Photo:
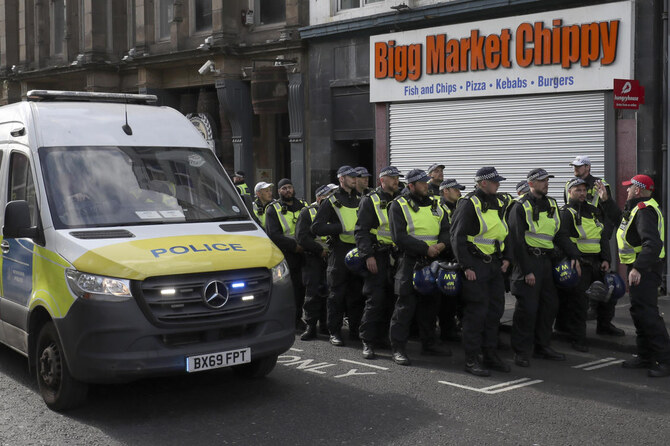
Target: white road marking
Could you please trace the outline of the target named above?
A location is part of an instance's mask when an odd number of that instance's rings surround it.
[[[618,364],[619,364],[625,361],[623,359],[621,360],[617,360],[602,364],[593,366],[592,367],[584,368],[583,370],[589,371],[601,368]]]
[[[389,370],[389,368],[374,365],[356,361],[344,359],[340,359],[340,361],[354,364],[363,366],[377,369],[382,370]]]
[[[617,358],[610,357],[599,360],[590,362],[583,364],[572,366],[572,368],[583,368],[598,364],[615,360]]]
[[[530,378],[523,378],[482,388],[476,388],[446,381],[438,381],[439,383],[451,386],[486,394],[495,394],[520,388],[543,382],[543,380],[530,380]]]
[[[291,348],[289,350],[298,352],[302,352],[305,350],[295,348]]]

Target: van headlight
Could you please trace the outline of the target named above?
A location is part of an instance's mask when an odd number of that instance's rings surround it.
[[[78,297],[86,299],[99,301],[118,302],[126,301],[132,298],[130,290],[130,281],[125,279],[120,279],[96,275],[82,272],[72,269],[67,269],[65,273],[70,290]]]
[[[282,260],[280,263],[271,269],[272,275],[272,279],[273,283],[281,281],[289,276],[289,269],[286,260]]]

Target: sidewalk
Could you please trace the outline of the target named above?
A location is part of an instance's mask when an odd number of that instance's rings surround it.
[[[590,347],[609,349],[624,353],[636,353],[635,328],[629,311],[630,305],[628,293],[617,302],[615,316],[612,322],[617,327],[623,329],[627,335],[622,337],[606,336],[596,334],[596,321],[587,321],[587,341]],[[507,332],[511,331],[514,308],[516,300],[511,293],[507,293],[505,300],[505,311],[501,320],[501,330]],[[670,296],[659,296],[659,306],[660,314],[664,319],[670,333]],[[566,351],[571,348],[566,336],[555,332],[553,338],[556,342],[554,346],[560,351]]]

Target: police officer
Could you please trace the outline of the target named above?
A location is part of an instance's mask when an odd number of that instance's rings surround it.
[[[665,255],[664,243],[665,227],[664,220],[658,204],[651,196],[654,189],[654,181],[648,175],[637,175],[628,181],[624,181],[621,185],[628,186],[627,199],[624,209],[624,213],[616,235],[620,261],[627,266],[627,279],[631,304],[630,311],[636,329],[638,356],[621,363],[624,368],[647,368],[649,377],[661,377],[670,376],[670,342],[667,330],[658,308],[658,289],[660,285]]]
[[[284,178],[277,183],[279,198],[266,207],[266,227],[269,237],[283,253],[288,265],[293,286],[296,309],[296,329],[302,330],[304,326],[301,317],[304,300],[304,289],[302,283],[302,278],[303,248],[295,239],[295,227],[300,210],[306,206],[306,202],[295,198],[295,191],[290,179]]]
[[[311,226],[320,204],[332,194],[337,187],[333,183],[319,187],[315,192],[316,198],[315,202],[301,210],[297,220],[295,233],[298,244],[304,248],[305,262],[302,269],[302,277],[305,290],[305,298],[303,306],[303,320],[306,325],[305,332],[301,334],[300,339],[305,341],[315,339],[317,335],[316,325],[318,321],[321,325],[321,329],[325,327],[326,313],[326,301],[328,293],[326,278],[327,257],[329,252],[325,237],[317,237],[311,230]]]
[[[554,177],[541,168],[530,170],[527,179],[530,191],[521,198],[510,215],[510,237],[513,247],[515,263],[511,278],[511,291],[517,299],[513,319],[511,343],[515,353],[515,364],[527,368],[530,364],[530,353],[534,350],[533,357],[559,361],[565,360],[565,356],[550,347],[552,328],[558,309],[558,297],[553,278],[552,254],[556,243],[578,267],[579,253],[563,233],[559,233],[560,225],[560,213],[556,200],[547,196],[549,179]]]
[[[451,233],[451,241],[458,262],[464,270],[465,279],[462,290],[463,305],[462,336],[466,358],[465,371],[478,376],[490,376],[490,369],[506,372],[510,372],[510,366],[502,361],[495,352],[498,341],[498,331],[500,319],[504,311],[504,286],[503,275],[509,267],[511,254],[508,239],[508,227],[504,217],[505,213],[505,202],[497,192],[501,181],[505,180],[494,167],[482,167],[476,173],[477,189],[460,200],[453,218]]]
[[[444,179],[443,172],[445,165],[437,164],[433,164],[428,167],[427,173],[430,177],[429,188],[429,196],[435,198],[433,199],[439,200],[441,194],[440,191],[440,186]]]
[[[610,187],[604,179],[598,178],[591,175],[591,162],[589,157],[581,155],[575,158],[570,164],[573,168],[575,177],[580,178],[586,181],[587,196],[586,201],[599,208],[604,217],[603,224],[604,224],[602,237],[609,241],[616,225],[620,218],[620,211],[612,198]],[[615,301],[603,302],[590,301],[590,314],[594,315],[590,318],[597,318],[597,324],[596,332],[601,335],[624,336],[625,332],[615,326],[612,322],[615,312]],[[569,200],[567,182],[564,193],[564,200],[567,205]],[[602,188],[607,192],[602,194],[597,191]]]
[[[331,249],[328,259],[327,275],[329,288],[329,295],[327,301],[327,313],[328,327],[330,334],[330,343],[335,346],[345,346],[341,331],[345,309],[347,313],[349,322],[349,336],[351,340],[359,340],[359,327],[364,305],[361,292],[362,286],[361,278],[346,268],[344,261],[346,254],[355,247],[354,229],[357,219],[357,212],[361,196],[356,189],[358,173],[353,167],[346,165],[339,168],[337,172],[340,187],[319,207],[311,228],[314,234],[318,236],[328,236],[331,244]]]
[[[266,210],[267,205],[272,202],[272,183],[260,182],[255,185],[254,190],[256,197],[252,204],[254,214],[263,228],[265,228]]]
[[[449,224],[444,211],[437,201],[429,195],[428,175],[420,169],[415,169],[408,172],[406,179],[408,183],[409,194],[397,197],[389,206],[389,217],[392,240],[401,252],[396,273],[394,289],[397,299],[391,321],[389,335],[393,351],[393,360],[400,365],[410,365],[411,361],[406,352],[406,344],[409,336],[412,320],[416,314],[422,346],[422,354],[447,356],[451,354],[450,350],[443,349],[436,344],[435,328],[440,296],[437,291],[431,295],[418,296],[413,287],[413,275],[418,260],[425,258],[436,260],[442,253],[446,254],[450,251],[449,234]]]
[[[360,327],[360,335],[363,345],[363,357],[367,359],[375,359],[374,344],[382,344],[388,329],[388,311],[393,302],[393,297],[390,278],[391,274],[391,258],[394,246],[389,226],[388,206],[398,194],[398,181],[400,174],[399,170],[392,166],[382,168],[379,175],[381,185],[373,191],[361,199],[355,231],[356,244],[359,250],[359,255],[365,259],[368,273],[364,280],[363,293],[366,300]]]
[[[440,329],[440,339],[443,341],[462,341],[458,332],[456,320],[456,316],[458,312],[458,298],[452,298],[450,299],[442,299],[441,302],[438,316]],[[461,197],[461,192],[466,187],[460,184],[456,179],[451,178],[445,180],[440,184],[441,204],[446,213],[450,225],[458,202]],[[455,261],[455,258],[449,259]]]
[[[356,188],[358,192],[361,196],[368,194],[372,191],[369,186],[369,178],[372,176],[365,167],[356,167],[355,169],[359,175],[357,178],[357,184]]]
[[[243,195],[250,196],[250,194],[249,188],[245,182],[245,172],[239,170],[234,173],[233,178],[233,182],[237,189],[240,195],[245,196]]]
[[[595,280],[602,281],[604,272],[609,270],[611,259],[609,244],[608,240],[602,236],[603,228],[603,217],[601,211],[586,200],[586,181],[580,178],[574,178],[568,184],[569,201],[561,210],[561,232],[570,239],[579,252],[580,257],[581,275],[577,285],[574,289],[559,290],[560,299],[559,310],[555,324],[559,331],[564,331],[568,333],[573,349],[583,352],[588,352],[588,347],[586,341],[586,324],[589,299],[586,294],[587,289]]]

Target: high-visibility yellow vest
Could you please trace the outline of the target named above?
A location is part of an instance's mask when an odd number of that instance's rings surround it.
[[[628,231],[632,224],[636,215],[640,208],[639,204],[632,209],[628,218],[623,217],[616,235],[619,254],[619,258],[622,264],[630,264],[634,263],[638,254],[642,249],[642,245],[634,246],[629,243],[627,239]],[[661,240],[664,244],[665,227],[663,217],[657,202],[653,198],[639,203],[644,203],[643,207],[651,207],[656,211],[658,218],[658,229]],[[664,246],[659,257],[664,259],[665,255],[665,249]]]
[[[388,203],[382,200],[377,192],[374,192],[369,195],[379,222],[379,226],[376,228],[372,228],[370,232],[376,235],[378,241],[383,244],[393,244],[389,225],[388,210]]]
[[[407,231],[410,236],[425,242],[430,246],[437,243],[442,220],[445,214],[443,208],[433,200],[432,206],[418,206],[417,212],[410,205],[406,197],[402,196],[396,199],[402,210],[407,223]]]
[[[603,229],[603,225],[594,215],[591,218],[583,216],[579,217],[577,210],[567,206],[567,210],[571,213],[573,224],[579,236],[577,237],[570,237],[571,241],[576,245],[580,252],[587,254],[595,254],[600,253],[600,242]],[[578,224],[579,219],[582,221]]]
[[[533,207],[528,198],[520,201],[520,203],[524,208],[526,220],[528,227],[524,235],[526,244],[530,247],[535,247],[545,249],[553,249],[554,245],[553,240],[560,227],[560,220],[558,206],[555,200],[551,197],[547,197],[550,203],[551,211],[542,211],[538,213],[538,220],[534,220],[533,215]]]
[[[283,235],[287,237],[295,237],[295,228],[298,216],[302,208],[294,211],[288,211],[285,206],[280,201],[276,201],[271,204],[275,210],[280,223],[282,227]],[[306,203],[301,200],[297,200],[304,206]]]
[[[504,249],[504,241],[510,231],[504,218],[501,218],[497,209],[489,209],[485,211],[482,208],[482,204],[479,198],[474,194],[469,197],[474,206],[475,212],[479,221],[480,229],[479,233],[473,236],[467,235],[467,241],[474,244],[482,253],[489,255],[495,254],[497,245],[502,253]],[[497,197],[499,207],[504,208],[504,202]]]
[[[342,231],[339,235],[340,240],[345,243],[355,244],[354,231],[355,225],[357,221],[357,217],[358,205],[354,208],[345,206],[333,195],[328,198],[342,226]]]
[[[253,210],[255,214],[260,222],[262,227],[264,228],[266,227],[265,223],[266,219],[266,216],[265,207],[261,208],[262,207],[258,206],[257,201],[253,201]]]
[[[246,183],[240,183],[235,185],[236,187],[239,191],[241,195],[250,195],[249,187],[248,187]]]

